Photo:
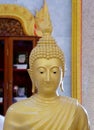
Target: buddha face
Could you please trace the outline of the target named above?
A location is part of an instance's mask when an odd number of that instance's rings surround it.
[[[56,95],[56,90],[60,83],[62,79],[62,68],[61,70],[62,65],[61,61],[59,59],[53,58],[49,59],[41,58],[42,59],[38,59],[34,62],[32,70],[33,70],[32,75],[32,80],[34,84],[37,88],[38,89],[38,93],[44,96],[48,96],[46,97]]]

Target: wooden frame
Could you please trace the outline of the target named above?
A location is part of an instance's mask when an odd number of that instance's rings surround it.
[[[77,98],[80,103],[81,103],[82,94],[81,93],[82,79],[81,68],[82,70],[81,65],[82,56],[81,53],[82,53],[81,49],[82,39],[81,34],[82,36],[82,29],[81,31],[82,27],[81,24],[82,19],[81,15],[82,11],[82,0],[72,0],[72,97]]]

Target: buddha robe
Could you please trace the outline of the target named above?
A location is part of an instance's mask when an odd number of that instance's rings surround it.
[[[10,107],[7,112],[5,118],[4,126],[4,130],[90,130],[89,126],[88,117],[86,112],[84,108],[78,103],[76,99],[65,97],[57,96],[56,98],[46,99],[40,98],[36,95],[33,96],[25,100],[15,103],[11,106]]]

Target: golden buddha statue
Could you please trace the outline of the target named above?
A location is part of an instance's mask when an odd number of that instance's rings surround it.
[[[57,96],[56,91],[57,87],[62,85],[62,80],[64,76],[64,72],[65,64],[64,55],[60,48],[56,45],[55,41],[49,36],[44,35],[44,37],[40,39],[36,47],[31,52],[29,61],[30,67],[28,71],[30,75],[33,85],[33,93],[36,87],[38,91],[38,92],[29,98],[25,100],[16,103],[11,106],[8,110],[5,117],[4,130],[89,130],[88,116],[84,109],[78,102],[76,99],[71,98],[63,96]]]
[[[57,87],[60,86],[62,90],[62,81],[64,77],[65,65],[64,53],[62,51],[58,46],[55,41],[51,36],[51,26],[48,26],[49,24],[46,27],[43,32],[45,32],[43,36],[39,41],[36,47],[31,51],[29,59],[29,67],[28,71],[33,85],[32,91],[34,92],[36,88],[37,89],[37,93],[36,93],[32,96],[31,97],[13,104],[14,105],[10,106],[6,114],[5,119],[4,126],[4,130],[90,130],[89,126],[89,122],[87,114],[85,110],[82,106],[83,105],[79,104],[77,100],[69,97],[63,96],[58,96],[56,93]]]

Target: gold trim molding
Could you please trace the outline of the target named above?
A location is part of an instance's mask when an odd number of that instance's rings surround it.
[[[10,18],[17,19],[22,25],[24,32],[28,35],[34,35],[34,24],[35,22],[34,17],[31,13],[30,11],[25,8],[19,5],[13,4],[0,4],[0,18]]]
[[[72,0],[72,97],[77,98],[80,103],[81,101],[82,96],[81,91],[82,84],[81,69],[82,69],[81,66],[81,62],[82,58],[81,60],[82,54],[81,56],[81,51],[82,37],[81,39],[82,32],[81,27],[82,17],[81,12],[82,14],[82,0]]]

